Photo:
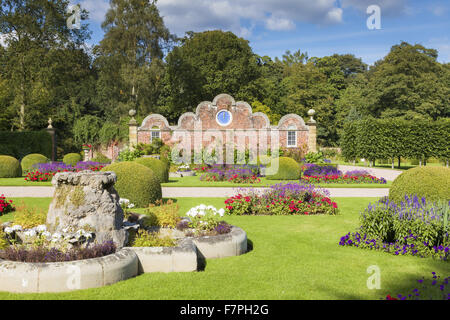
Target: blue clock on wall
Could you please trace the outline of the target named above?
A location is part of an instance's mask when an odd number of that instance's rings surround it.
[[[232,114],[227,110],[222,110],[217,113],[216,118],[217,123],[222,126],[226,126],[230,124],[232,121]]]

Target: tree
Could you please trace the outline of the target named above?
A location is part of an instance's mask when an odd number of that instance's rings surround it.
[[[96,64],[100,69],[99,80],[97,88],[99,95],[99,103],[103,105],[105,114],[120,114],[132,108],[137,109],[139,113],[149,112],[149,104],[155,104],[159,95],[159,86],[164,67],[162,61],[165,50],[169,49],[170,44],[174,37],[165,26],[162,18],[156,5],[156,1],[130,0],[110,0],[111,6],[102,25],[105,35],[99,46],[94,49],[97,56]],[[119,110],[115,110],[118,105],[121,106]],[[118,116],[109,118],[117,120]]]
[[[190,33],[181,41],[181,45],[173,49],[167,56],[167,70],[164,81],[165,83],[164,94],[159,104],[163,107],[170,120],[175,120],[183,113],[187,111],[193,111],[200,102],[209,100],[221,93],[228,93],[240,100],[250,101],[256,98],[253,83],[259,77],[258,58],[252,51],[247,40],[238,37],[232,33],[217,30],[198,33]]]
[[[389,54],[382,60],[377,62],[368,74],[369,84],[369,97],[371,102],[368,106],[368,110],[373,116],[382,118],[401,117],[408,119],[436,119],[450,116],[450,92],[448,68],[437,62],[437,51],[433,49],[428,49],[419,44],[413,45],[403,42],[401,44],[393,46]]]

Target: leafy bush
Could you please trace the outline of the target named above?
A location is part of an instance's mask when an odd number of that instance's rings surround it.
[[[76,166],[78,162],[82,161],[82,157],[80,154],[76,153],[68,153],[70,154],[66,154],[63,158],[63,163],[68,164],[66,165]]]
[[[29,207],[23,204],[17,205],[16,211],[14,217],[14,223],[21,226],[25,229],[30,229],[46,223],[47,213],[44,209],[41,209]]]
[[[13,178],[22,176],[22,169],[19,161],[16,159],[10,156],[0,156],[0,178]]]
[[[125,149],[119,153],[118,160],[121,161],[132,161],[136,159],[141,157],[143,154],[144,156],[143,152],[137,149],[132,150],[128,149]]]
[[[322,164],[327,163],[327,162],[322,152],[318,151],[320,152],[311,152],[307,153],[304,159],[304,160],[306,163],[315,164]]]
[[[160,160],[152,157],[148,157],[144,158],[139,158],[134,161],[149,168],[157,175],[160,180],[161,183],[168,182],[169,180],[169,171],[167,165]]]
[[[426,197],[428,201],[437,201],[439,200],[450,201],[450,169],[443,167],[419,167],[417,168],[409,169],[395,179],[389,191],[389,199],[395,202],[399,203],[404,200],[405,196],[411,196]]]
[[[177,224],[181,221],[181,216],[180,218],[178,211],[180,207],[171,200],[164,204],[162,200],[156,203],[156,205],[152,204],[145,210],[145,214],[147,215],[144,219],[144,225],[147,227],[156,226],[161,227],[172,228],[176,228]]]
[[[103,154],[102,153],[98,153],[93,159],[91,159],[92,162],[96,162],[100,163],[109,164],[111,163],[111,159],[110,159]]]
[[[171,247],[176,246],[176,240],[168,236],[162,236],[157,233],[153,232],[149,232],[145,230],[140,229],[134,237],[130,242],[132,247]]]
[[[301,168],[300,166],[294,159],[286,157],[279,157],[278,160],[278,170],[275,174],[267,176],[267,179],[272,180],[296,180],[300,178],[301,172]]]
[[[210,166],[203,167],[202,174],[200,178],[201,181],[227,181],[237,183],[258,183],[261,181],[259,177],[260,166],[245,165],[214,165]]]
[[[11,132],[10,131],[4,132],[0,132],[0,144],[2,147],[2,154],[11,156],[20,159],[28,154],[37,153],[42,154],[50,158],[52,155],[52,138],[50,134],[45,130],[30,132],[21,132],[17,131]]]
[[[29,154],[23,158],[21,162],[22,172],[26,173],[30,170],[31,170],[33,165],[41,163],[47,163],[50,161],[49,160],[46,156],[39,154]]]
[[[15,208],[12,200],[7,200],[5,196],[2,194],[0,197],[0,216],[4,215],[15,210]]]
[[[159,179],[152,170],[136,162],[130,162],[122,162],[114,163],[103,168],[101,171],[112,171],[116,173],[117,177],[117,181],[114,187],[122,198],[127,198],[138,207],[147,207],[149,204],[161,199],[162,195],[161,185]]]
[[[406,198],[405,201],[398,205],[387,198],[383,198],[375,204],[370,206],[360,216],[361,226],[357,233],[350,233],[341,238],[340,245],[345,246],[355,246],[369,249],[380,250],[398,255],[410,254],[415,256],[426,257],[430,256],[446,260],[450,257],[450,208],[448,202],[432,203],[427,203],[426,198],[411,197],[413,198]]]
[[[10,245],[8,239],[7,241],[6,236],[2,229],[0,227],[0,250],[2,250],[6,248]]]

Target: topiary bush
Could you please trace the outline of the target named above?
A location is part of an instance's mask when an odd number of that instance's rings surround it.
[[[301,172],[301,167],[294,159],[286,157],[279,157],[278,160],[278,168],[277,172],[271,175],[267,175],[267,180],[296,180],[300,178]],[[273,167],[273,164],[277,159],[273,159],[271,167]]]
[[[0,178],[8,178],[21,177],[22,175],[22,169],[19,161],[13,157],[9,156],[0,156]]]
[[[82,157],[80,154],[76,153],[71,153],[67,154],[63,157],[63,161],[64,163],[72,166],[76,166],[78,162],[82,161]]]
[[[120,162],[114,163],[103,168],[101,171],[113,171],[117,176],[117,181],[114,187],[118,192],[120,197],[128,199],[137,207],[147,207],[150,203],[154,203],[162,198],[162,191],[159,178],[152,170],[145,166],[136,162],[131,162],[127,161],[125,162]]]
[[[145,157],[147,158],[139,158],[134,161],[149,168],[157,175],[160,180],[161,183],[168,182],[169,180],[169,169],[167,165],[162,161],[155,158],[149,157]]]
[[[415,167],[417,168],[410,169],[404,172],[394,180],[389,192],[389,200],[399,203],[405,199],[405,196],[411,196],[426,197],[428,202],[441,200],[448,201],[450,200],[450,169],[443,167]]]
[[[33,165],[41,163],[48,163],[49,161],[49,159],[45,156],[41,154],[29,154],[23,158],[21,162],[22,172],[28,172],[28,171],[33,169]]]
[[[98,153],[93,159],[91,159],[92,162],[105,163],[109,163],[107,164],[111,163],[111,159],[110,159],[103,154],[102,153]]]

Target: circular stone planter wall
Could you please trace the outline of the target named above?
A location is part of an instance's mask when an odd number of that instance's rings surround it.
[[[247,252],[247,236],[245,231],[239,227],[233,226],[231,232],[227,234],[220,235],[214,236],[208,236],[196,238],[191,238],[197,248],[199,254],[201,258],[210,259],[221,258],[241,255]]]
[[[177,247],[131,247],[130,249],[136,253],[139,259],[139,273],[160,272],[188,272],[197,271],[197,248],[190,239],[182,239]]]
[[[134,277],[138,274],[138,259],[134,251],[128,248],[124,248],[114,254],[98,258],[66,262],[42,263],[28,263],[0,260],[0,291],[23,293],[64,292],[68,291],[101,287]]]
[[[178,172],[173,172],[169,173],[169,177],[175,178],[178,177],[197,176],[195,171],[190,171],[180,172],[176,171]]]

